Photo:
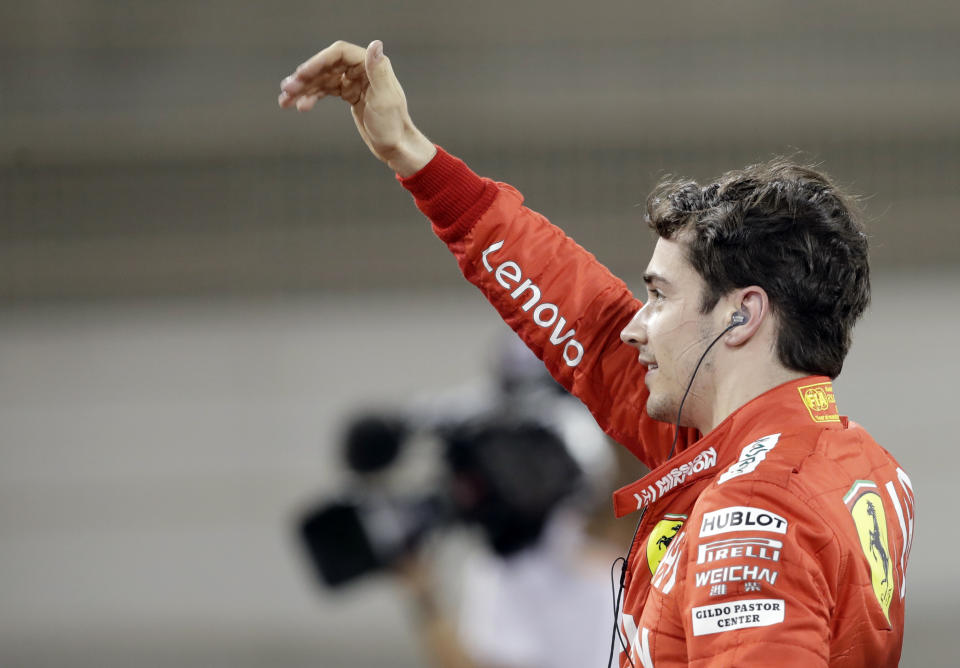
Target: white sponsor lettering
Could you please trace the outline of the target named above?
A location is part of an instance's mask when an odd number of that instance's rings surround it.
[[[654,664],[651,657],[649,638],[649,629],[642,627],[641,636],[640,654],[639,658],[641,663],[642,668],[655,668]]]
[[[620,626],[621,638],[628,648],[635,646],[639,632],[636,622],[632,614],[621,612],[621,622]]]
[[[574,338],[576,332],[572,328],[564,332],[567,322],[566,318],[560,315],[558,306],[548,302],[537,305],[540,301],[542,294],[541,289],[529,279],[523,279],[523,271],[516,262],[508,260],[495,267],[491,264],[489,256],[503,248],[504,239],[493,243],[482,252],[481,260],[486,271],[493,274],[497,283],[508,290],[516,286],[509,295],[515,301],[528,292],[531,296],[520,308],[526,312],[535,307],[533,317],[534,323],[543,328],[554,326],[549,338],[550,343],[556,346],[563,344],[562,357],[567,366],[575,367],[582,361],[585,351],[582,344]]]
[[[763,437],[744,447],[741,452],[738,461],[719,476],[718,485],[736,477],[752,472],[776,445],[781,433],[777,433]]]
[[[549,303],[539,304],[534,311],[533,318],[535,323],[542,327],[549,327],[556,321],[558,314],[558,309],[556,305]]]
[[[518,282],[521,276],[521,271],[519,265],[512,261],[507,261],[497,267],[494,276],[498,283],[504,288],[509,289],[513,286],[507,281]]]
[[[563,355],[564,360],[567,365],[572,367],[577,366],[584,356],[584,350],[582,345],[576,340],[572,340],[564,346]],[[572,349],[573,354],[569,353]]]
[[[781,541],[773,539],[750,537],[752,538],[735,538],[700,544],[698,548],[698,564],[706,563],[728,559],[752,558],[764,560],[779,561],[780,551],[783,545]]]
[[[706,470],[716,465],[717,458],[716,451],[712,446],[699,453],[693,460],[672,469],[652,484],[643,489],[640,493],[634,493],[638,509],[655,501],[685,481],[688,477]]]
[[[749,565],[734,565],[695,573],[696,587],[732,582],[753,581],[765,581],[774,586],[779,572],[764,567]]]
[[[649,485],[638,493],[633,493],[637,501],[637,508],[638,510],[644,506],[649,504],[656,500],[657,496],[657,490],[651,485]]]
[[[492,272],[493,270],[487,259],[488,255],[499,250],[504,245],[504,240],[501,240],[492,244],[486,249],[482,253],[482,262],[484,266],[488,272]]]
[[[555,345],[558,345],[567,339],[572,337],[576,333],[572,329],[561,335],[562,329],[566,326],[566,321],[562,316],[557,320],[557,324],[550,336],[550,342]],[[577,343],[578,347],[579,343]]]
[[[694,636],[700,636],[748,628],[774,625],[784,622],[785,605],[783,599],[744,599],[738,601],[701,606],[692,608],[691,612]]]
[[[888,481],[885,485],[885,489],[890,497],[896,512],[904,541],[900,548],[900,557],[899,561],[900,581],[899,596],[902,601],[905,595],[905,571],[911,550],[914,531],[914,506],[915,500],[911,482],[905,471],[898,467],[897,472],[898,481],[903,491],[903,507],[898,493],[893,483]]]
[[[721,509],[704,514],[701,525],[699,536],[703,537],[738,531],[762,531],[786,534],[788,523],[786,519],[769,511],[753,507],[735,506]]]
[[[520,307],[525,311],[529,311],[541,298],[541,292],[538,286],[534,284],[529,279],[525,279],[511,294],[511,296],[514,300],[518,299],[520,295],[527,291],[531,293],[531,298],[524,304]]]
[[[632,664],[636,665],[635,657],[643,668],[655,668],[650,653],[649,634],[649,630],[645,627],[638,629],[632,615],[628,614],[621,614],[621,631]]]

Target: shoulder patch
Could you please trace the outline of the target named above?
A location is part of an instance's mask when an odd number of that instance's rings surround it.
[[[889,608],[894,594],[886,519],[883,502],[877,484],[869,480],[857,480],[843,498],[844,502],[852,516],[863,553],[871,569],[871,583],[877,599],[889,622]]]
[[[680,530],[688,515],[680,514],[666,514],[655,526],[648,537],[646,551],[650,573],[654,574],[669,546]]]
[[[760,463],[777,444],[781,435],[779,432],[761,438],[744,447],[741,452],[738,460],[719,476],[718,485],[731,479],[754,471]]]
[[[835,395],[831,382],[820,382],[798,388],[802,402],[806,407],[812,420],[816,423],[835,422],[841,422],[837,409]]]
[[[691,608],[691,614],[694,637],[749,628],[768,626],[783,623],[785,619],[785,599],[755,599],[751,598]]]

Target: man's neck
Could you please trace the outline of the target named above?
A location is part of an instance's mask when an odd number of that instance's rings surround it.
[[[788,369],[778,364],[755,366],[754,367],[740,366],[726,373],[718,374],[711,404],[706,409],[698,427],[703,434],[707,434],[739,408],[755,398],[784,383],[805,377],[809,374]]]

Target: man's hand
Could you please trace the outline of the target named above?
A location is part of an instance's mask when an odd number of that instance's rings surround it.
[[[295,107],[300,111],[308,111],[324,96],[339,96],[350,104],[353,117],[359,133],[374,155],[404,177],[412,175],[428,163],[436,153],[435,147],[413,124],[408,112],[404,93],[379,40],[375,40],[366,48],[338,40],[297,67],[295,72],[282,81],[278,103],[283,108]]]

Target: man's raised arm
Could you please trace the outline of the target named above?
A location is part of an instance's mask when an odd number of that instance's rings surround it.
[[[306,61],[282,82],[279,106],[307,112],[321,97],[338,96],[349,103],[357,129],[372,153],[397,173],[419,207],[432,220],[436,234],[451,248],[466,278],[476,285],[561,384],[586,404],[604,430],[652,468],[665,461],[673,436],[673,426],[653,420],[646,414],[645,367],[637,362],[635,350],[620,343],[619,332],[641,306],[624,284],[593,257],[542,216],[522,206],[522,196],[511,187],[478,177],[464,164],[438,148],[415,127],[408,112],[406,98],[379,40],[365,48],[338,41]],[[683,429],[677,449],[697,437],[693,430]]]

